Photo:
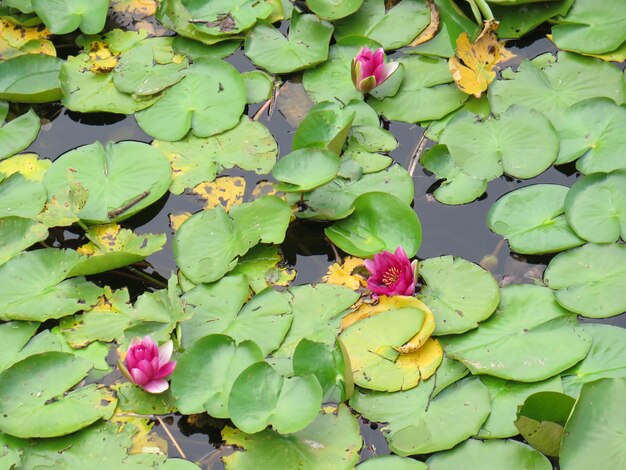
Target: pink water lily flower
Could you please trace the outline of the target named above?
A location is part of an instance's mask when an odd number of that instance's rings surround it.
[[[363,47],[358,54],[352,61],[352,80],[357,90],[363,93],[368,93],[381,84],[395,72],[399,66],[399,62],[392,62],[385,64],[385,54],[382,47],[373,52],[368,47]]]
[[[365,260],[365,267],[370,271],[371,275],[368,279],[368,287],[373,293],[375,298],[381,295],[392,296],[397,295],[412,296],[415,292],[415,282],[417,261],[410,262],[403,248],[400,245],[393,253],[386,251],[375,255],[373,260],[369,259]]]
[[[149,335],[142,339],[135,337],[132,341],[125,358],[125,364],[130,380],[141,387],[148,392],[153,393],[160,393],[166,390],[169,386],[165,378],[171,374],[174,370],[176,365],[176,361],[170,361],[173,349],[173,344],[171,340],[158,347]]]

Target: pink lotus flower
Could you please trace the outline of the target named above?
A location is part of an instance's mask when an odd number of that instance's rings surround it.
[[[169,386],[165,378],[173,372],[176,365],[176,361],[170,361],[173,349],[173,344],[171,340],[158,347],[149,335],[142,339],[135,337],[132,341],[125,358],[125,365],[126,371],[122,370],[131,381],[151,393],[160,393],[166,390]]]
[[[368,287],[373,293],[375,298],[381,295],[393,296],[397,295],[412,296],[415,292],[415,282],[417,261],[411,263],[402,247],[400,245],[393,254],[387,250],[375,255],[373,260],[369,259],[365,260],[365,267],[370,271],[371,275],[368,279]]]
[[[363,47],[358,54],[353,60],[352,65],[352,80],[357,90],[363,93],[368,93],[381,84],[398,69],[399,63],[393,62],[385,64],[385,55],[384,51],[381,47],[374,52],[367,47]]]

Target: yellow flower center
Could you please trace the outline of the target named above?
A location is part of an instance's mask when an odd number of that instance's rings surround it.
[[[384,274],[382,278],[382,281],[385,286],[390,286],[398,282],[401,273],[399,269],[396,267],[390,267]]]

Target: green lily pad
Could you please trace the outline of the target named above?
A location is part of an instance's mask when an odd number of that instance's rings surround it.
[[[455,470],[461,468],[465,470],[500,470],[504,468],[517,468],[527,470],[549,470],[553,468],[549,460],[540,453],[529,446],[520,442],[511,440],[495,440],[483,441],[471,439],[452,450],[431,456],[426,462],[430,470]]]
[[[454,83],[446,61],[441,59],[418,56],[398,58],[399,63],[403,64],[405,72],[404,80],[397,93],[393,96],[380,100],[370,97],[368,102],[376,111],[387,119],[413,123],[436,120],[441,118],[458,108],[468,99],[468,95],[460,91]]]
[[[187,304],[187,309],[194,313],[192,318],[181,324],[184,344],[191,344],[197,339],[207,335],[218,333],[228,335],[238,341],[253,340],[265,355],[278,348],[288,331],[292,322],[291,307],[286,297],[280,293],[271,289],[260,292],[244,305],[243,304],[248,295],[248,280],[242,276],[229,276],[211,285],[201,284],[185,293],[184,298]]]
[[[15,173],[3,180],[0,174],[0,217],[6,217],[13,216],[27,218],[33,218],[41,211],[44,206],[46,198],[46,187],[39,181],[32,181],[27,179],[20,173]]]
[[[351,214],[354,209],[354,202],[360,195],[370,192],[386,192],[396,197],[407,204],[411,203],[414,193],[413,183],[409,174],[402,166],[395,164],[385,170],[375,173],[365,174],[357,180],[353,181],[339,177],[325,185],[304,194],[305,209],[296,213],[297,217],[307,219],[336,220],[344,218]],[[288,195],[287,201],[293,204],[299,200],[299,195]]]
[[[209,46],[198,41],[182,36],[174,36],[172,45],[175,51],[185,55],[192,60],[196,60],[201,58],[222,59],[230,55],[236,51],[241,44],[241,41],[235,39],[223,41]]]
[[[247,103],[250,104],[260,103],[270,98],[274,88],[274,81],[272,77],[263,71],[258,70],[242,73],[246,88]]]
[[[419,386],[409,390],[392,393],[356,391],[349,404],[370,421],[386,422],[382,429],[392,451],[401,456],[429,453],[449,449],[478,432],[482,424],[488,417],[490,410],[489,395],[485,386],[476,378],[467,378],[446,386],[433,397],[439,373]]]
[[[246,116],[242,116],[240,121],[234,128],[214,136],[202,138],[189,134],[179,141],[173,142],[154,140],[151,144],[160,149],[168,158],[173,170],[173,180],[169,190],[175,194],[181,194],[185,189],[192,188],[205,181],[213,181],[220,171],[237,166],[242,169],[262,174],[270,173],[275,163],[278,150],[277,143],[268,129],[261,123],[252,120]]]
[[[434,173],[435,177],[444,180],[434,192],[435,198],[440,202],[451,205],[456,205],[469,203],[481,196],[487,188],[488,180],[471,175],[462,170],[461,168],[452,157],[448,149],[445,145],[438,144],[430,148],[423,156],[420,160],[425,169]]]
[[[362,445],[358,422],[346,405],[340,404],[336,412],[327,413],[323,412],[305,429],[290,435],[282,435],[272,430],[268,429],[255,434],[246,434],[239,430],[227,426],[221,433],[227,445],[233,445],[238,450],[223,459],[227,470],[246,470],[262,465],[266,468],[286,468],[352,470],[359,459],[358,453]]]
[[[127,412],[146,415],[165,414],[172,413],[177,411],[169,389],[165,392],[157,394],[153,394],[145,391],[140,387],[130,382],[123,382],[116,391],[120,410]]]
[[[238,205],[232,208],[229,215],[220,205],[210,210],[197,213],[183,223],[175,235],[173,241],[174,256],[181,270],[191,281],[198,283],[215,281],[234,268],[238,257],[243,255],[251,248],[259,243],[283,243],[291,212],[287,203],[275,196],[267,196],[245,204]]]
[[[355,100],[363,101],[363,94],[356,89],[351,77],[351,69],[352,61],[363,46],[372,49],[377,49],[381,44],[361,36],[353,36],[337,42],[330,47],[329,51],[328,60],[312,68],[306,70],[303,75],[302,84],[313,101],[317,103],[328,101],[339,101],[345,103]]]
[[[314,375],[286,377],[277,372],[267,362],[259,362],[244,369],[233,383],[228,402],[228,410],[232,421],[242,432],[253,433],[260,432],[270,425],[279,433],[284,434],[301,431],[313,422],[318,414],[321,406],[322,388]]]
[[[464,172],[475,177],[487,180],[495,179],[505,173],[514,177],[525,179],[534,177],[546,170],[556,159],[559,147],[559,138],[549,120],[539,113],[523,107],[514,106],[510,108],[497,119],[490,118],[478,123],[471,113],[463,113],[451,120],[441,135],[439,142],[446,145],[456,165]],[[527,155],[535,155],[531,160]]]
[[[626,240],[626,169],[614,171],[610,173],[593,173],[582,178],[574,184],[565,199],[565,215],[570,226],[579,236],[593,243],[610,243],[618,241],[619,239]]]
[[[394,455],[381,455],[366,460],[357,465],[356,469],[359,470],[428,470],[427,465],[423,462],[409,458],[402,457]]]
[[[621,0],[606,0],[600,3],[590,0],[576,0],[565,16],[555,18],[555,24],[552,28],[552,37],[556,45],[561,49],[587,54],[601,54],[613,51],[626,41],[626,5]]]
[[[345,149],[342,155],[343,159],[349,158],[362,167],[364,174],[381,171],[390,166],[393,162],[392,158],[377,152],[391,152],[397,148],[398,142],[392,133],[377,126],[367,125],[361,125],[352,127],[347,139]]]
[[[250,30],[246,37],[244,48],[245,53],[255,65],[264,69],[273,74],[280,74],[289,73],[306,68],[327,60],[329,43],[333,28],[331,24],[310,14],[293,14],[290,26],[289,38],[284,37],[279,31],[270,24],[260,20],[254,28]]]
[[[318,148],[327,149],[338,156],[340,155],[345,141],[349,132],[355,116],[354,112],[339,110],[326,110],[313,108],[300,124],[294,136],[292,147],[295,150],[306,148]]]
[[[108,418],[113,414],[117,400],[105,389],[98,389],[95,384],[79,388],[65,394],[67,390],[84,378],[92,367],[91,362],[68,353],[50,352],[31,356],[17,363],[0,373],[0,430],[14,436],[23,438],[36,437],[53,437],[68,434],[83,428],[102,418]]]
[[[58,100],[63,96],[59,79],[59,74],[64,61],[56,57],[38,54],[27,54],[4,61],[0,61],[0,100],[6,100],[11,102],[34,103],[45,103]]]
[[[128,229],[121,229],[117,224],[89,228],[85,235],[91,241],[80,247],[79,252],[83,255],[70,272],[70,276],[81,276],[100,273],[135,263],[162,249],[166,242],[166,234],[149,234],[137,235]]]
[[[415,256],[421,244],[422,234],[421,225],[418,217],[411,207],[391,194],[380,192],[369,192],[356,198],[353,204],[354,212],[345,219],[338,221],[324,230],[327,237],[342,250],[352,255],[362,257],[370,257],[384,250],[393,251],[399,246],[403,247],[409,258]]]
[[[246,103],[246,87],[241,75],[230,63],[217,59],[199,59],[188,69],[184,79],[167,90],[156,104],[135,114],[138,125],[148,134],[158,139],[172,141],[176,141],[184,137],[189,131],[199,137],[208,137],[233,128],[238,124]]]
[[[626,410],[621,406],[620,401],[626,392],[626,378],[603,379],[583,385],[580,396],[565,427],[560,454],[560,465],[565,470],[579,470],[591,468],[619,468],[626,459],[626,446],[623,437],[626,426]]]
[[[289,288],[287,295],[292,305],[293,319],[291,326],[279,349],[273,352],[270,362],[277,370],[285,375],[289,375],[293,372],[291,360],[298,345],[304,338],[331,346],[335,342],[340,326],[341,320],[346,310],[357,301],[359,294],[352,290],[342,286],[321,283],[316,285],[306,285]]]
[[[515,74],[509,68],[502,72],[503,79],[494,81],[489,88],[489,100],[493,114],[501,114],[513,104],[519,104],[541,112],[552,119],[563,114],[568,107],[578,102],[595,97],[609,97],[618,104],[626,103],[626,86],[621,71],[613,65],[596,59],[565,52],[559,52],[556,63],[551,56],[540,56],[530,61],[523,61]]]
[[[626,329],[610,325],[594,324],[585,324],[581,327],[592,337],[592,346],[587,356],[579,363],[562,374],[564,389],[570,396],[578,396],[583,384],[603,378],[613,378],[626,377]]]
[[[2,339],[4,346],[0,354],[0,371],[4,370],[19,361],[29,356],[27,345],[39,327],[40,323],[36,322],[16,321],[11,322],[5,322],[0,325],[0,339]]]
[[[320,17],[327,20],[336,20],[350,15],[358,10],[363,3],[363,0],[307,0],[307,5],[311,10],[313,12]]]
[[[479,323],[490,317],[500,302],[500,290],[498,284],[490,273],[477,265],[458,257],[444,256],[422,261],[419,265],[418,271],[425,283],[418,296],[434,313],[436,325],[434,334],[438,335],[462,333],[477,327]]]
[[[505,379],[523,382],[533,382],[549,378],[574,365],[586,356],[591,346],[591,337],[579,326],[575,316],[557,304],[553,292],[547,288],[531,285],[512,285],[501,289],[501,302],[493,317],[480,325],[476,330],[462,335],[445,338],[442,342],[447,355],[452,358],[459,360],[475,374],[487,374]]]
[[[518,409],[515,425],[526,441],[536,449],[548,456],[558,457],[565,424],[576,401],[573,397],[554,391],[542,391],[529,396]]]
[[[253,364],[263,360],[263,354],[257,345],[250,341],[237,342],[227,335],[208,335],[196,341],[179,356],[176,368],[172,376],[172,393],[177,407],[181,413],[188,414],[199,413],[206,410],[212,416],[218,418],[229,418],[228,410],[229,396],[232,387],[239,374]]]
[[[334,179],[337,174],[339,167],[339,157],[332,151],[320,148],[301,148],[290,153],[282,157],[272,169],[272,176],[278,181],[277,190],[285,192],[301,192],[308,191],[325,184]]]
[[[78,182],[87,189],[89,196],[86,204],[79,214],[80,218],[89,223],[105,223],[123,220],[135,214],[161,198],[167,191],[171,181],[171,171],[168,161],[160,151],[144,143],[132,142],[109,143],[105,148],[99,141],[68,152],[57,159],[47,172],[44,179],[49,194],[56,194],[73,182]]]
[[[32,6],[36,14],[41,18],[48,29],[55,34],[65,34],[70,33],[79,28],[84,34],[97,34],[104,28],[109,4],[108,0],[31,0]]]
[[[53,318],[59,318],[88,308],[96,303],[102,289],[80,278],[65,280],[80,255],[70,250],[65,251],[51,248],[22,253],[8,261],[0,267],[0,320],[29,320],[42,321]]]
[[[529,383],[522,383],[504,380],[493,377],[484,376],[479,378],[489,391],[491,403],[491,413],[476,437],[485,439],[504,438],[516,436],[519,432],[515,423],[517,410],[526,400],[530,396],[539,392],[563,392],[561,378],[557,376],[541,382]]]
[[[221,0],[209,2],[202,0],[182,0],[182,3],[192,16],[194,20],[193,25],[195,28],[210,35],[236,34],[245,31],[254,25],[258,19],[266,19],[273,11],[272,3],[268,0]]]
[[[31,0],[6,0],[2,3],[9,7],[17,9],[24,13],[33,13],[32,3]]]
[[[589,244],[560,254],[553,258],[544,273],[544,281],[547,286],[555,290],[555,296],[558,303],[568,310],[590,318],[602,318],[614,316],[626,311],[626,298],[622,294],[622,288],[626,280],[626,246],[618,244],[600,245]]]
[[[0,217],[0,265],[1,265],[35,243],[44,240],[48,237],[48,227],[34,220],[18,217]]]
[[[36,138],[39,132],[41,126],[40,119],[31,108],[28,112],[3,125],[0,129],[0,160],[7,158],[27,148]]]
[[[558,15],[565,15],[575,1],[573,0],[554,0],[546,1],[537,0],[527,3],[502,5],[496,4],[490,6],[492,13],[500,22],[497,32],[498,37],[504,39],[518,39],[530,32],[546,21]]]
[[[605,98],[594,98],[577,103],[567,109],[565,115],[555,120],[555,127],[560,138],[560,145],[559,154],[555,164],[567,163],[577,159],[576,165],[578,170],[585,174],[597,172],[609,172],[616,169],[626,169],[626,164],[621,157],[621,151],[626,143],[626,139],[621,131],[626,125],[626,109],[615,104],[612,100]]]
[[[430,14],[428,6],[422,2],[416,2],[409,0],[403,0],[387,10],[384,0],[364,0],[360,9],[355,13],[335,23],[336,29],[334,34],[337,40],[356,35],[365,36],[381,44],[386,50],[399,48],[408,44],[419,35],[421,31],[427,27],[430,21]]]
[[[401,361],[402,356],[395,350],[406,343],[419,332],[424,321],[425,311],[415,308],[399,308],[378,314],[358,321],[344,330],[340,337],[349,355],[355,384],[370,390],[389,391],[407,390],[416,386],[420,381],[422,374],[420,368],[410,361]]]
[[[293,355],[293,370],[296,375],[313,374],[318,379],[323,391],[322,403],[340,403],[348,399],[354,391],[354,385],[349,357],[345,348],[339,339],[331,346],[304,338],[298,344]]]
[[[565,202],[569,187],[549,184],[537,184],[512,191],[501,198],[491,207],[487,216],[487,224],[491,230],[507,239],[511,250],[524,254],[542,254],[563,251],[584,244],[584,240],[574,233],[567,221],[565,215]]]
[[[241,274],[245,276],[253,291],[258,293],[268,287],[276,285],[287,285],[289,281],[293,280],[297,274],[295,270],[287,267],[283,267],[284,259],[277,246],[259,245],[253,248],[245,255],[239,258],[237,265],[229,275]]]
[[[186,58],[176,54],[172,46],[173,40],[168,37],[146,39],[122,55],[113,73],[113,83],[119,91],[140,96],[147,96],[155,94],[181,81],[185,76],[183,71],[190,65]]]
[[[55,194],[49,195],[49,202],[46,203],[44,209],[36,216],[36,220],[50,227],[59,227],[72,225],[80,220],[79,213],[84,207],[88,199],[88,191],[79,183],[70,183]]]

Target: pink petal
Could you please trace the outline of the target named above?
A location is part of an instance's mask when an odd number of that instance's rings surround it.
[[[378,48],[373,54],[371,59],[375,67],[376,67],[384,62],[385,55],[384,50],[383,48]]]
[[[376,265],[374,261],[370,259],[367,259],[363,261],[366,268],[371,274],[375,274],[376,270]]]
[[[161,393],[169,388],[168,382],[162,379],[156,379],[152,380],[141,387],[145,390],[150,393]]]
[[[140,369],[135,368],[130,370],[130,374],[133,380],[133,382],[139,385],[143,385],[149,382],[150,378]]]
[[[173,350],[173,341],[169,340],[158,348],[159,352],[159,364],[162,366],[166,364],[170,360]]]
[[[155,370],[153,366],[150,361],[145,360],[143,360],[138,363],[137,367],[138,368],[133,370],[140,370],[150,378],[154,376]]]
[[[160,379],[164,378],[173,373],[174,370],[177,362],[173,361],[168,363],[167,363],[159,368],[159,369],[154,376],[155,379]]]
[[[372,75],[375,77],[377,85],[380,85],[382,82],[382,78],[384,66],[382,63],[379,65],[373,70]]]
[[[399,66],[399,62],[391,62],[384,65],[380,80],[379,81],[379,85],[385,81],[387,79],[397,70]]]

